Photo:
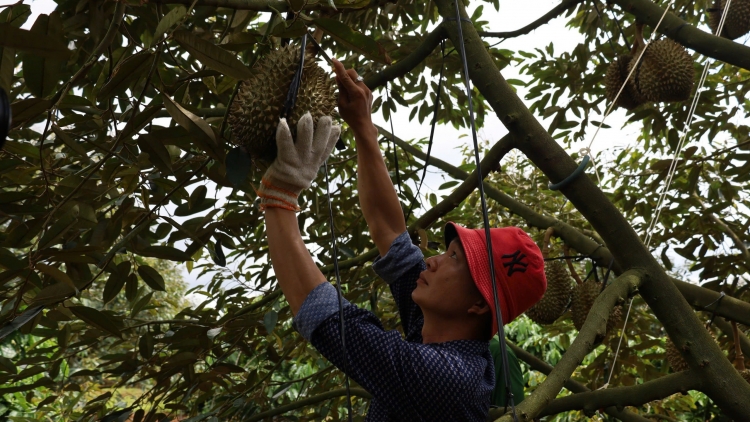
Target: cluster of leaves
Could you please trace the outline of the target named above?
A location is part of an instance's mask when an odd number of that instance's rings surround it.
[[[439,17],[433,3],[408,0],[382,3],[337,1],[338,13],[324,7],[284,20],[280,14],[205,6],[198,0],[191,7],[134,1],[57,0],[56,12],[38,17],[29,31],[20,29],[29,15],[28,5],[8,6],[0,14],[0,83],[14,103],[12,129],[0,162],[0,323],[4,350],[24,351],[0,359],[0,375],[14,412],[30,418],[152,421],[177,416],[200,420],[253,420],[265,411],[343,387],[343,376],[293,332],[290,310],[278,291],[268,258],[263,223],[253,189],[261,171],[235,148],[225,115],[239,81],[253,73],[252,64],[287,38],[297,39],[309,26],[325,32],[321,44],[348,65],[372,74],[416,51]],[[710,137],[705,146],[686,150],[654,242],[668,265],[667,244],[687,260],[675,267],[699,270],[711,288],[742,295],[747,269],[736,254],[719,254],[732,237],[696,209],[694,190],[709,211],[747,243],[746,156],[747,126],[732,117],[748,111],[746,72],[724,65],[710,74],[690,137]],[[599,16],[587,1],[570,13],[569,26],[587,36],[573,51],[556,54],[552,47],[519,53],[487,46],[500,70],[514,62],[525,69],[529,106],[540,118],[554,117],[550,131],[567,143],[582,139],[603,106],[602,77],[614,54],[601,35],[618,33],[614,18]],[[329,160],[330,189],[341,262],[341,282],[347,300],[378,313],[387,329],[399,327],[391,295],[367,264],[374,250],[358,205],[352,134],[344,133],[345,148]],[[686,104],[645,105],[631,113],[628,123],[642,130],[637,146],[624,150],[612,163],[605,187],[638,228],[648,224],[680,123],[686,114]],[[445,65],[440,123],[466,127],[468,116],[458,54],[447,41],[444,57],[439,47],[413,70],[379,90],[374,107],[386,117],[400,111],[423,123],[431,114],[441,66]],[[589,234],[592,228],[563,198],[546,190],[547,179],[520,156],[513,156],[489,182],[539,213],[555,217]],[[624,370],[613,381],[628,385],[652,379],[668,371],[662,361],[663,336],[653,315],[637,301],[622,359]],[[298,221],[305,241],[325,274],[333,275],[326,185],[320,182],[304,193]],[[554,364],[576,333],[565,316],[552,327],[531,327],[522,319],[510,330],[515,341]],[[440,194],[416,195],[422,162],[386,141],[383,146],[391,170],[399,163],[400,193],[406,210],[416,201],[435,206]],[[443,220],[481,226],[476,194],[426,230],[426,255],[437,253]],[[612,335],[575,375],[592,387],[600,385],[616,340]],[[343,396],[288,410],[297,419],[344,418]],[[188,269],[211,281],[186,293],[172,284],[174,269],[153,259],[185,262]],[[525,225],[525,221],[490,201],[491,223]],[[684,17],[695,24],[702,18],[701,5],[683,1],[677,3]],[[670,414],[694,405],[669,400],[647,411]],[[475,88],[472,94],[480,127],[489,107]],[[479,4],[471,17],[478,30],[489,29]],[[188,308],[177,299],[191,292],[205,300]],[[364,414],[368,400],[354,398],[355,413]],[[460,169],[472,171],[469,151],[463,151],[467,158]],[[712,141],[728,137],[734,140],[725,146]],[[295,11],[305,3],[289,1]],[[441,191],[458,184],[448,180]]]

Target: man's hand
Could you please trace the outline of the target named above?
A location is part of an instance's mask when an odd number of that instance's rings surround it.
[[[334,59],[334,70],[336,74],[336,82],[339,88],[338,105],[340,115],[347,122],[354,132],[355,136],[360,136],[377,132],[372,122],[371,115],[371,109],[373,98],[371,90],[362,82],[357,80],[358,76],[357,72],[353,69],[346,70],[343,65],[339,61]]]
[[[277,131],[276,139],[278,152],[277,157],[268,169],[262,179],[258,193],[261,198],[261,205],[263,209],[271,207],[295,211],[299,209],[297,198],[300,192],[309,187],[316,176],[321,165],[326,161],[339,137],[340,133],[340,127],[332,124],[331,118],[327,116],[322,117],[318,120],[317,128],[313,131],[313,121],[310,113],[306,113],[299,121],[297,127],[297,143],[293,141],[292,135],[285,119],[281,119]]]

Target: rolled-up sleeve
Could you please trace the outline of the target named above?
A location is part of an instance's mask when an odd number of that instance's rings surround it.
[[[339,300],[337,290],[331,283],[326,282],[319,285],[311,291],[303,303],[294,319],[294,325],[299,333],[306,339],[310,340],[314,331],[320,324],[331,316],[339,311]],[[342,298],[344,306],[350,305],[348,301]]]
[[[392,243],[386,255],[382,257],[378,256],[374,261],[372,266],[374,271],[389,284],[393,283],[400,280],[416,266],[424,262],[424,256],[419,248],[411,242],[408,232],[402,232]]]

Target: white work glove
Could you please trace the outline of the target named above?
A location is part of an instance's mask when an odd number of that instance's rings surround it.
[[[263,176],[258,193],[261,199],[261,209],[272,207],[298,211],[299,207],[297,199],[300,192],[309,187],[316,176],[319,169],[328,158],[339,137],[341,129],[338,125],[332,125],[332,117],[325,116],[320,118],[314,131],[313,119],[308,111],[299,121],[297,127],[297,139],[295,143],[285,118],[281,118],[277,131],[276,138],[278,154],[276,158]]]

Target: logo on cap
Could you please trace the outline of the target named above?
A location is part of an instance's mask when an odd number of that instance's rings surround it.
[[[503,262],[503,266],[508,268],[508,277],[512,276],[516,272],[525,272],[527,268],[528,264],[524,260],[527,256],[518,250],[512,254],[508,254],[502,255],[503,260],[508,260],[507,262]]]

